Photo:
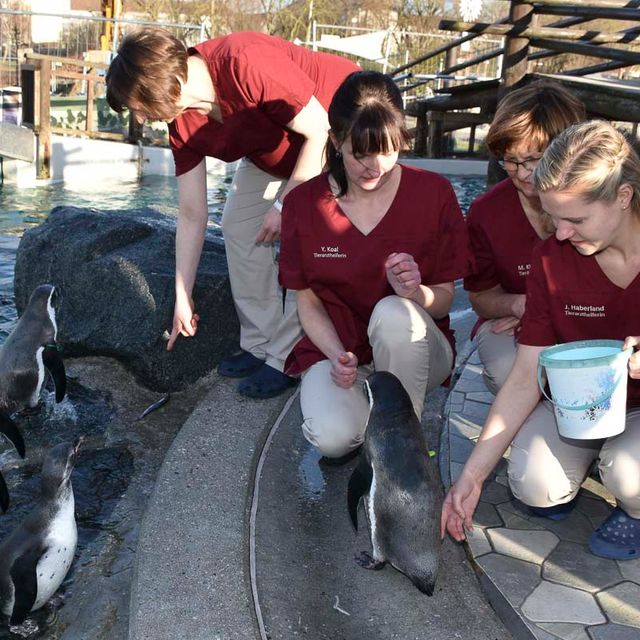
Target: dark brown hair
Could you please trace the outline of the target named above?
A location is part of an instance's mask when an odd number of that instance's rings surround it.
[[[117,112],[121,112],[125,109],[144,111],[151,119],[170,120],[178,115],[177,103],[181,92],[181,86],[178,78],[186,83],[187,78],[187,63],[188,55],[185,45],[167,31],[156,28],[144,28],[126,35],[122,40],[116,56],[110,65],[106,77],[107,90],[106,97],[111,108]]]
[[[328,116],[332,133],[340,145],[350,138],[354,154],[365,155],[399,151],[407,148],[410,139],[405,124],[401,94],[393,80],[387,75],[374,71],[358,71],[349,75],[338,88],[329,107]],[[342,158],[330,138],[326,148],[327,162],[329,171],[338,184],[339,192],[336,197],[342,197],[347,193],[348,185]]]
[[[544,151],[554,137],[569,126],[585,119],[585,105],[571,93],[558,84],[550,81],[539,81],[511,92],[500,102],[486,138],[486,143],[492,154],[501,157],[511,147],[527,142],[532,150]]]

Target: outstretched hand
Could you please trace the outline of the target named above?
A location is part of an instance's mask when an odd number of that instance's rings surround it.
[[[443,503],[441,518],[441,536],[443,539],[447,531],[457,542],[466,539],[466,533],[473,530],[472,518],[480,497],[482,486],[472,475],[463,469],[460,476],[452,486],[448,492]]]
[[[388,257],[385,263],[385,268],[388,282],[398,296],[406,298],[411,298],[421,283],[421,276],[418,265],[410,254],[406,253],[391,253]]]
[[[628,366],[629,376],[634,379],[640,379],[640,351],[637,349],[640,344],[640,336],[630,336],[625,339],[623,346],[623,350],[634,346],[634,352],[629,359]]]
[[[173,325],[170,337],[167,344],[167,352],[172,350],[179,335],[186,337],[193,337],[197,330],[197,325],[200,318],[198,314],[194,312],[194,301],[190,298],[183,300],[176,300],[174,311]]]

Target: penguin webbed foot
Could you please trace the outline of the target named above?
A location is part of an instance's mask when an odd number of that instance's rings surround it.
[[[375,571],[380,570],[386,565],[386,561],[382,560],[382,561],[375,560],[375,559],[372,555],[365,551],[362,551],[360,554],[355,556],[355,562],[362,568]]]
[[[42,399],[38,399],[38,402],[33,406],[26,406],[13,414],[21,418],[27,418],[33,417],[37,415],[41,412],[44,403]]]
[[[17,624],[9,623],[9,629],[10,633],[11,633],[24,638],[29,638],[33,637],[40,631],[40,627],[36,621],[30,618],[28,618],[21,623]]]

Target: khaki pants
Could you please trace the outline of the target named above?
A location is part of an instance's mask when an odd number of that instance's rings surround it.
[[[449,342],[426,311],[411,301],[395,296],[390,296],[381,300],[374,309],[368,327],[369,341],[373,349],[373,363],[358,367],[356,383],[349,389],[343,389],[334,384],[330,377],[331,363],[327,360],[319,361],[303,374],[301,386],[301,406],[304,420],[302,426],[304,437],[326,457],[339,457],[358,447],[363,442],[370,406],[363,390],[364,379],[375,370],[392,372],[399,378],[409,395],[417,415],[421,416],[425,394],[439,385],[449,376],[453,365],[453,353]]]
[[[490,329],[494,321],[488,320],[481,325],[476,335],[478,355],[483,366],[483,379],[488,389],[495,395],[503,385],[514,363],[517,350],[517,345],[512,335],[492,333]]]
[[[588,473],[594,460],[599,457],[598,467],[602,482],[615,497],[618,503],[631,517],[640,518],[640,408],[628,410],[625,431],[620,435],[602,440],[577,440],[560,437],[551,404],[545,401],[538,404],[520,429],[511,446],[508,471],[509,483],[514,496],[529,506],[547,507],[568,502],[575,496]]]
[[[288,290],[283,310],[282,291],[278,283],[278,272],[276,248],[273,244],[256,244],[255,240],[261,227],[264,216],[284,186],[284,181],[271,176],[246,160],[241,160],[234,176],[223,212],[222,223],[232,294],[240,325],[240,346],[279,371],[283,371],[284,361],[302,334],[296,308],[295,292]]]

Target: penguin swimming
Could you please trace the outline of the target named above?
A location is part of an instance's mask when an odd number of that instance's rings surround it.
[[[409,577],[418,589],[430,596],[433,592],[438,571],[440,548],[439,522],[443,493],[436,461],[430,457],[425,435],[406,391],[397,377],[388,372],[376,372],[367,377],[365,388],[370,404],[370,411],[361,458],[350,479],[348,487],[348,506],[352,523],[357,531],[357,512],[360,499],[364,497],[365,511],[368,518],[373,557],[363,552],[357,562],[366,569],[381,569],[387,562]]]
[[[0,546],[0,612],[9,617],[12,625],[21,624],[30,612],[41,608],[59,588],[71,565],[77,544],[77,532],[73,491],[70,479],[80,443],[78,439],[73,443],[63,443],[55,446],[48,451],[43,463],[41,481],[41,494],[37,505]]]
[[[26,308],[16,325],[0,349],[0,432],[8,438],[21,456],[25,456],[25,448],[22,436],[10,416],[14,412],[20,409],[35,407],[39,401],[40,393],[45,377],[45,367],[50,373],[55,385],[56,402],[61,402],[66,393],[66,379],[64,365],[55,345],[57,330],[55,312],[52,301],[56,288],[49,284],[39,286],[33,291]],[[9,505],[9,495],[4,479],[0,473],[0,507],[5,512]]]

